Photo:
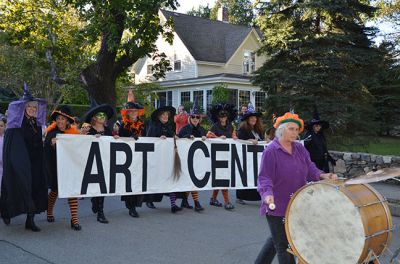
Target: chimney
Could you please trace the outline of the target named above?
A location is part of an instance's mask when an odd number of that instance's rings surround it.
[[[217,15],[217,20],[227,23],[229,23],[229,17],[228,8],[222,5],[221,5],[218,10]]]

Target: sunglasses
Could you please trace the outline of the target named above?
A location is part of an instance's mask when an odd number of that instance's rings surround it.
[[[199,119],[202,117],[199,115],[191,115],[191,118],[194,119]]]
[[[96,114],[95,117],[101,119],[105,119],[107,116],[104,112],[100,112]]]

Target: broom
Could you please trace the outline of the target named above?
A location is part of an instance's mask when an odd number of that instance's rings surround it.
[[[174,134],[174,179],[175,181],[179,180],[181,172],[181,160],[178,151],[176,141],[176,137]]]

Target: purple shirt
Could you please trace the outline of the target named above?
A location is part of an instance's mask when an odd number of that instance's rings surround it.
[[[260,215],[284,216],[291,196],[300,188],[305,185],[310,181],[319,181],[321,172],[311,160],[308,152],[301,143],[295,142],[292,143],[292,154],[289,154],[281,145],[277,139],[274,139],[263,152],[258,179],[258,187],[257,189],[262,199],[262,203],[260,209]],[[263,201],[267,195],[273,195],[276,209],[267,211],[267,206]]]

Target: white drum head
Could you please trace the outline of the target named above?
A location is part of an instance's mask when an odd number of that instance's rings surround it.
[[[363,251],[365,243],[365,236],[363,224],[361,216],[354,204],[345,194],[338,190],[333,186],[321,183],[316,183],[308,186],[301,190],[294,198],[287,214],[287,221],[289,233],[293,246],[304,260],[310,264],[338,264],[353,264],[357,263]]]

